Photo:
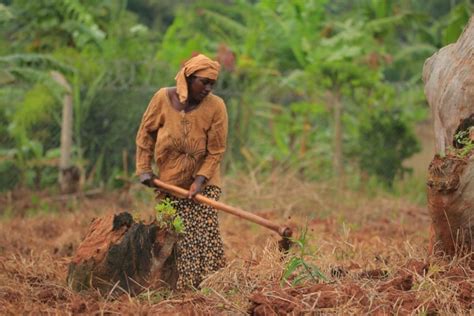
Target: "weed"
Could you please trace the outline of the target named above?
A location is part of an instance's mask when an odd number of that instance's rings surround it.
[[[142,301],[146,301],[150,304],[157,304],[169,298],[172,294],[172,293],[169,289],[163,288],[162,289],[156,290],[147,290],[146,292],[140,293],[137,297],[138,299]]]
[[[211,293],[211,289],[208,287],[202,287],[201,289],[201,293],[206,296],[209,296]]]
[[[284,269],[281,285],[285,283],[285,282],[290,283],[293,287],[305,281],[310,280],[317,281],[321,279],[327,282],[327,279],[317,266],[308,262],[306,258],[314,256],[310,252],[308,244],[307,231],[307,226],[305,226],[302,231],[300,237],[297,239],[293,239],[292,241],[298,249],[297,253],[293,256],[289,260]]]

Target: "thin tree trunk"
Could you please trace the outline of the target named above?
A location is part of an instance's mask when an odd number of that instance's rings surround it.
[[[58,82],[65,90],[65,94],[63,98],[62,120],[61,129],[60,150],[59,173],[59,182],[61,193],[72,193],[77,191],[78,186],[79,174],[78,169],[73,166],[71,161],[73,140],[73,112],[72,91],[71,87],[64,76],[58,72],[54,71],[50,73],[54,80]]]
[[[310,122],[309,122],[307,117],[304,117],[303,128],[301,139],[299,155],[300,158],[303,159],[307,153],[308,145],[309,140],[308,140],[311,128]]]
[[[332,101],[334,109],[334,139],[333,137],[334,154],[333,167],[334,173],[339,180],[339,182],[344,173],[343,160],[343,130],[342,121],[343,109],[340,94],[338,90],[334,90],[332,94]]]
[[[61,145],[60,168],[64,170],[71,167],[72,136],[73,111],[72,104],[72,98],[71,94],[67,93],[64,97],[63,104],[62,116],[61,135]]]

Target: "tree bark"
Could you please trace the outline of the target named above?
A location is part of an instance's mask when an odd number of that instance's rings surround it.
[[[472,134],[474,123],[474,18],[472,18],[456,43],[448,45],[436,53],[425,62],[423,73],[423,78],[425,85],[425,94],[431,109],[434,122],[435,142],[436,153],[429,167],[427,186],[428,203],[432,222],[432,238],[430,245],[431,251],[440,251],[452,256],[463,253],[472,253],[474,236],[474,155]],[[459,135],[464,132],[463,141],[459,141]]]
[[[65,89],[65,94],[63,99],[62,120],[61,128],[60,151],[59,174],[58,179],[61,193],[73,193],[78,190],[79,178],[79,170],[73,166],[71,161],[73,140],[73,110],[72,91],[71,87],[64,76],[60,73],[52,70],[51,75],[55,81]]]
[[[104,216],[93,221],[85,238],[78,248],[70,264],[67,279],[68,284],[75,292],[92,288],[97,289],[104,294],[117,294],[128,293],[134,296],[149,287],[154,289],[165,286],[174,288],[176,284],[177,274],[174,258],[174,246],[177,239],[177,233],[159,228],[155,221],[148,224],[135,222],[129,213],[124,212],[119,214]]]

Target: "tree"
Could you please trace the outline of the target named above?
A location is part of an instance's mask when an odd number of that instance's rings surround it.
[[[41,178],[41,169],[42,165],[50,166],[51,157],[47,157],[46,150],[55,148],[44,146],[36,140],[32,133],[34,126],[44,118],[44,115],[48,113],[52,114],[56,105],[62,102],[65,91],[63,86],[57,83],[54,78],[55,74],[73,72],[72,68],[60,62],[49,56],[38,54],[19,54],[0,57],[0,62],[3,66],[3,83],[0,87],[4,87],[14,85],[24,82],[34,86],[32,91],[36,94],[34,98],[28,99],[28,92],[26,95],[25,102],[22,109],[15,112],[11,124],[9,131],[11,137],[15,140],[16,148],[13,152],[7,153],[7,157],[14,159],[21,173],[20,178],[24,184],[25,174],[30,167],[36,169],[36,187],[39,188],[39,182]]]
[[[73,134],[73,113],[72,90],[70,85],[62,74],[58,72],[52,72],[51,75],[56,82],[63,88],[65,92],[63,102],[61,132],[60,154],[59,169],[59,177],[58,177],[61,193],[72,193],[78,191],[79,177],[78,169],[74,167],[71,160],[73,140],[72,136]]]

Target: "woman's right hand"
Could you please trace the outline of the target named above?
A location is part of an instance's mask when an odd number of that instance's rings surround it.
[[[197,176],[196,176],[195,180],[189,189],[188,198],[192,199],[193,198],[199,193],[201,193],[203,184],[205,183],[207,179],[203,176],[199,175]]]
[[[140,175],[139,174],[139,179],[140,183],[149,187],[154,188],[156,187],[154,183],[153,182],[154,179],[158,177],[151,172],[147,172]]]

